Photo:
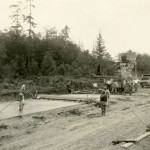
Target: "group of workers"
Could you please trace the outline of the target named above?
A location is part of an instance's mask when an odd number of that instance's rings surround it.
[[[118,81],[114,80],[116,81],[107,80],[105,83],[106,87],[105,90],[103,90],[100,96],[100,106],[102,110],[102,115],[103,117],[106,113],[106,107],[108,103],[108,100],[110,96],[110,92],[112,93],[116,93],[121,92],[121,94],[125,94],[128,93],[131,97],[133,90],[134,87],[135,91],[136,92],[137,92],[139,84],[139,81],[137,80],[122,80]]]
[[[101,106],[100,104],[102,111],[102,116],[105,116],[106,112],[106,108],[108,101],[108,100],[110,96],[110,92],[115,93],[117,93],[119,91],[122,93],[129,93],[130,96],[132,94],[133,86],[135,87],[135,91],[137,91],[138,86],[138,82],[133,82],[124,80],[120,81],[121,82],[108,80],[105,82],[106,87],[105,85],[104,91],[103,89],[100,96],[100,102]],[[25,89],[25,85],[24,83],[19,91],[19,116],[21,117],[23,116],[24,100]],[[66,87],[67,87],[67,91],[70,95],[72,93],[71,84],[71,82],[69,81]],[[93,87],[96,89],[98,88],[98,86],[96,82],[95,84],[94,82]],[[95,93],[96,90],[93,92]]]
[[[105,82],[107,89],[110,89],[108,90],[112,93],[118,93],[120,92],[122,94],[129,93],[129,95],[131,95],[133,91],[134,88],[135,92],[137,92],[139,84],[139,81],[137,80],[124,80],[126,79],[118,80],[114,80],[114,81],[110,79]]]

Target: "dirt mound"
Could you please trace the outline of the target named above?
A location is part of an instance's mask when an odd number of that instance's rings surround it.
[[[12,138],[12,135],[2,135],[4,136],[0,136],[0,141],[4,140],[8,140],[8,139]]]
[[[3,129],[8,129],[8,125],[2,124],[0,126],[0,130]]]
[[[65,112],[59,112],[58,115],[65,116],[70,116],[71,115],[75,116],[79,116],[83,113],[79,110],[77,109],[71,109],[73,110],[69,110]]]

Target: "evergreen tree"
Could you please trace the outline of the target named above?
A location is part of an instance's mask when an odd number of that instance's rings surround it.
[[[64,27],[65,28],[61,30],[61,34],[60,34],[65,41],[67,41],[69,38],[70,29],[67,25]]]
[[[96,43],[95,48],[93,51],[93,54],[97,59],[101,61],[103,58],[105,54],[105,48],[103,40],[101,35],[99,32]]]
[[[29,14],[27,15],[23,15],[24,21],[25,22],[27,22],[29,26],[28,31],[27,29],[28,33],[28,35],[31,39],[32,35],[33,37],[35,33],[34,34],[33,28],[37,27],[36,26],[36,22],[35,24],[34,19],[32,12],[32,9],[36,7],[35,6],[33,3],[34,3],[34,0],[26,0],[27,4],[27,7],[25,7],[29,9]]]
[[[17,4],[10,5],[10,8],[13,9],[12,15],[9,17],[12,19],[12,23],[13,25],[11,27],[12,31],[14,31],[16,35],[16,37],[20,36],[22,29],[21,20],[20,22],[22,14],[21,13],[21,6],[22,2],[19,0],[17,0],[16,3]]]
[[[98,66],[97,64],[97,70],[96,74],[98,75],[102,75],[103,73],[103,64],[105,52],[105,48],[103,40],[101,35],[99,32],[96,43],[95,48],[93,51],[93,54],[97,61]]]
[[[43,57],[42,67],[42,71],[43,75],[52,75],[54,73],[55,69],[55,63],[50,53],[51,52],[46,52],[44,58]]]

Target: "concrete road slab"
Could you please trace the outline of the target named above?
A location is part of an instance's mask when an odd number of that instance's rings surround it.
[[[36,100],[28,99],[30,100],[25,100],[24,113],[24,114],[28,114],[38,112],[54,109],[59,108],[75,105],[79,104],[80,103],[74,102],[73,102],[56,101],[55,99],[55,101],[45,100],[39,99],[41,100]],[[4,119],[12,117],[18,116],[19,105],[19,101],[15,101],[13,102],[9,105],[7,105],[11,102],[4,103],[6,102],[0,103],[0,110],[2,110],[6,105],[7,107],[1,112],[0,113],[0,119]]]
[[[96,99],[99,99],[100,95],[101,94],[72,94],[58,95],[52,95],[40,94],[39,97],[42,98],[50,99],[61,100],[65,100],[76,101],[81,100],[94,99],[92,98]]]

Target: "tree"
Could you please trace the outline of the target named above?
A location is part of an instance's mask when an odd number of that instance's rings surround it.
[[[15,33],[8,32],[6,37],[4,41],[6,49],[5,51],[6,57],[6,62],[9,63],[9,64],[13,70],[17,72],[19,75],[23,75],[25,70],[24,67],[25,69],[25,63],[27,55],[25,39],[22,37],[21,37],[16,40],[15,35],[14,37]]]
[[[63,64],[61,64],[57,69],[57,74],[60,75],[65,75],[66,73],[65,65]]]
[[[103,69],[103,63],[104,59],[103,61],[105,53],[105,48],[103,40],[101,35],[99,32],[97,39],[95,49],[93,50],[93,54],[97,61],[98,66],[97,67],[97,73],[96,74],[100,75],[104,73],[102,73]]]
[[[4,44],[4,41],[5,35],[0,32],[0,78],[4,77],[3,76],[4,70],[4,68],[6,64],[5,60],[6,62],[6,48]]]
[[[48,29],[46,29],[46,33],[45,38],[48,39],[53,39],[57,37],[57,31],[55,27],[54,28]]]
[[[89,76],[94,73],[95,73],[94,67],[95,69],[97,62],[95,58],[96,57],[94,57],[90,54],[88,50],[83,50],[85,51],[80,51],[76,60],[77,64],[76,68],[77,66],[76,70],[80,67],[79,71],[80,69],[80,74],[84,75]],[[86,75],[85,73],[86,71]]]
[[[137,68],[137,73],[140,75],[145,74],[149,74],[150,72],[150,55],[146,54],[138,54],[137,57],[136,62],[137,60],[137,66],[136,64]]]
[[[55,63],[50,53],[51,52],[46,52],[44,58],[43,57],[42,67],[42,71],[43,75],[52,75],[54,73],[55,67]]]
[[[101,75],[101,64],[98,64],[97,69],[96,75]]]
[[[37,75],[39,72],[38,63],[34,60],[33,59],[31,67],[32,73],[31,71],[32,75]]]
[[[26,0],[27,4],[27,7],[25,7],[29,9],[29,14],[27,15],[23,15],[24,21],[25,22],[27,22],[29,26],[28,30],[26,31],[28,31],[28,35],[30,38],[35,34],[33,30],[33,28],[37,27],[36,26],[36,22],[35,24],[34,19],[32,13],[32,8],[36,8],[35,7],[34,3],[33,5],[34,1],[35,0]]]
[[[93,54],[94,58],[95,56],[96,62],[96,74],[99,75],[113,75],[115,71],[116,68],[114,64],[115,64],[112,58],[111,59],[111,55],[106,51],[104,44],[104,42],[100,33],[99,33],[97,39],[95,47],[94,45]]]
[[[21,6],[22,2],[19,0],[17,0],[16,4],[10,5],[10,8],[14,9],[13,10],[12,15],[10,17],[12,20],[13,25],[11,27],[12,31],[13,29],[16,35],[16,37],[20,36],[22,29],[21,20],[20,22],[21,18]]]
[[[69,39],[70,28],[66,25],[64,28],[64,29],[61,30],[61,34],[60,34],[62,38],[66,41]]]
[[[101,61],[103,58],[105,54],[105,48],[103,40],[101,35],[99,32],[97,39],[95,49],[93,50],[93,54],[97,59]]]

